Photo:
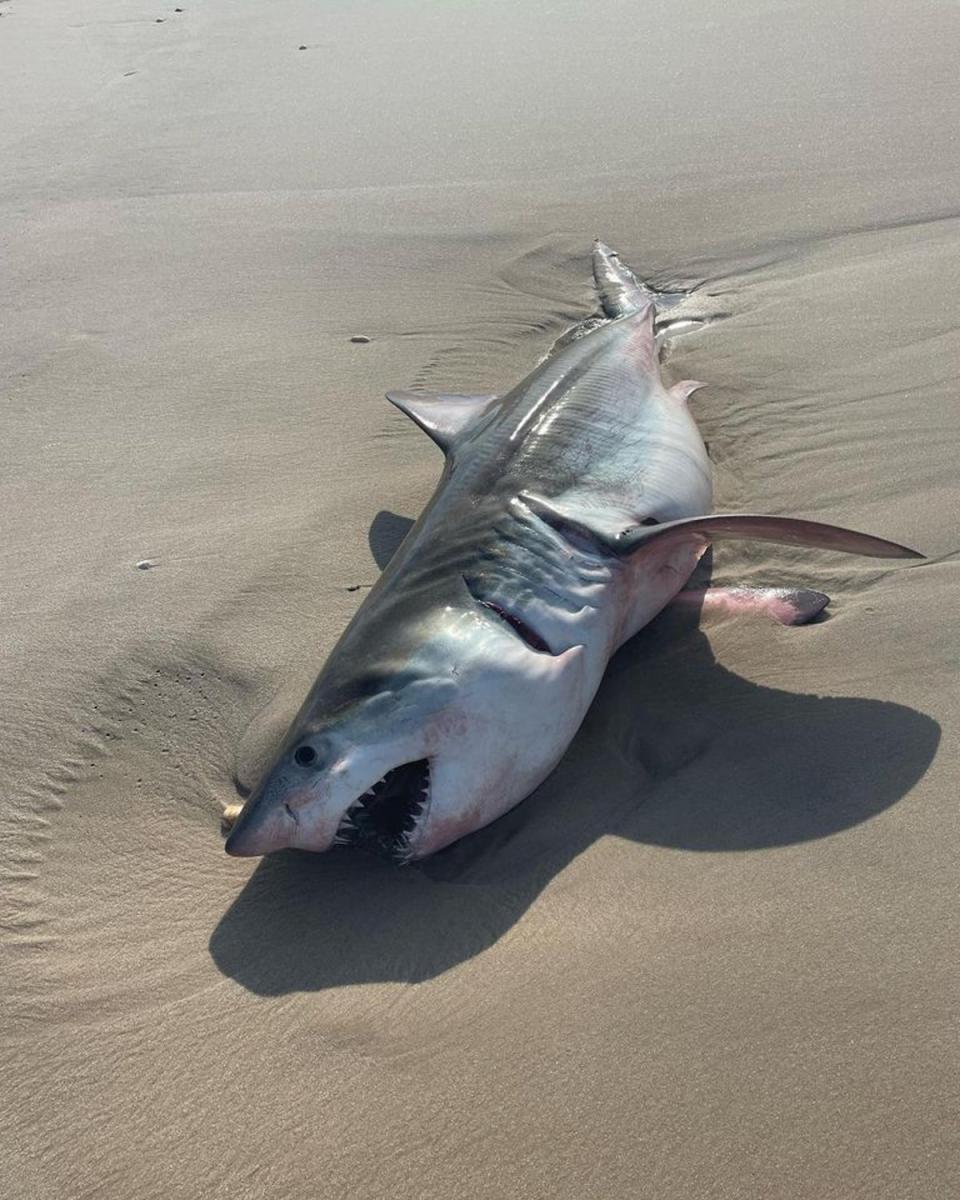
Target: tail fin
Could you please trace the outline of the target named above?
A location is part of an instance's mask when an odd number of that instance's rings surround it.
[[[616,252],[598,240],[594,242],[593,261],[593,270],[597,290],[604,313],[611,318],[616,318],[642,311],[654,305],[654,293],[636,278],[631,270],[621,262]]]

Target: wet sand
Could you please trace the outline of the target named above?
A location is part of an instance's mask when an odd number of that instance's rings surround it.
[[[8,102],[0,129],[5,291],[0,349],[0,605],[3,951],[0,1194],[13,1197],[526,1197],[934,1200],[960,1193],[957,860],[960,847],[957,556],[960,310],[959,8],[944,4],[499,3],[229,4],[4,0],[0,60]],[[717,507],[813,516],[905,541],[930,555],[916,567],[759,545],[723,546],[712,565],[718,581],[812,586],[832,596],[829,619],[806,628],[667,613],[619,653],[580,734],[554,776],[507,818],[421,866],[399,871],[346,854],[235,861],[223,856],[218,815],[252,781],[338,635],[436,484],[440,453],[381,398],[389,387],[498,392],[526,373],[566,327],[592,310],[588,249],[599,234],[654,283],[690,285],[711,324],[671,345],[664,374],[707,381],[692,402],[716,467]]]

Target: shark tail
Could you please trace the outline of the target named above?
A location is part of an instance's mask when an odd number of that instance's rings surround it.
[[[607,317],[614,319],[654,308],[655,293],[638,280],[630,269],[621,262],[618,253],[597,239],[594,244],[593,257],[593,270],[596,287],[603,311]]]

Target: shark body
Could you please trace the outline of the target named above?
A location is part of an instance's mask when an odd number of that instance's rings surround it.
[[[718,538],[751,537],[883,557],[921,557],[914,551],[872,536],[804,520],[743,514],[712,515],[711,463],[686,401],[696,383],[663,386],[655,332],[656,298],[604,244],[595,244],[594,275],[606,320],[571,338],[505,396],[388,396],[443,448],[446,466],[434,496],[333,650],[282,744],[275,761],[234,822],[225,847],[230,854],[259,855],[290,846],[322,852],[338,844],[362,844],[401,862],[418,859],[489,823],[521,801],[554,769],[583,719],[612,654],[682,590],[707,547]]]

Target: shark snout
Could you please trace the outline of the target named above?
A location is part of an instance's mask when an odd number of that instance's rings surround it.
[[[266,796],[262,796],[246,805],[233,826],[226,840],[225,849],[229,855],[241,857],[264,855],[295,845],[298,823],[292,808],[285,804],[270,803]]]

